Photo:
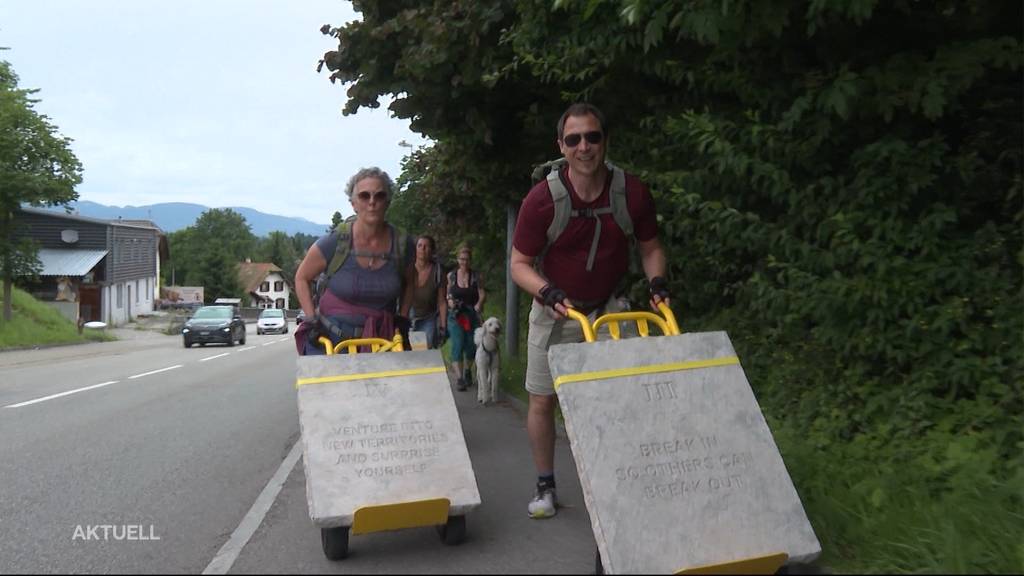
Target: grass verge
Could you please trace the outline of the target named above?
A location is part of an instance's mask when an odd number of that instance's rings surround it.
[[[40,346],[116,340],[113,335],[97,331],[85,331],[80,335],[75,324],[64,317],[56,310],[39,301],[20,289],[14,288],[12,294],[13,315],[10,321],[0,321],[0,350],[4,350]],[[2,295],[0,295],[0,306],[2,306]]]

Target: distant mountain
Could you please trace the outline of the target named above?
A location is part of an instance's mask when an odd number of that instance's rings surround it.
[[[193,225],[202,213],[211,208],[202,205],[187,203],[164,203],[142,206],[110,206],[88,201],[76,201],[68,205],[80,215],[100,219],[115,220],[119,218],[127,220],[151,220],[165,232],[173,232]],[[299,233],[320,236],[329,228],[330,224],[318,224],[303,218],[288,217],[264,213],[250,208],[240,207],[231,207],[232,210],[243,216],[255,236],[265,236],[274,231],[281,231],[288,235]],[[48,208],[55,211],[64,212],[64,207]]]

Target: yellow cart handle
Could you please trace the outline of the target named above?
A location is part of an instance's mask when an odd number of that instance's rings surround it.
[[[392,351],[395,352],[400,352],[404,350],[402,338],[400,332],[396,330],[394,337],[391,341],[381,338],[361,338],[345,340],[332,347],[331,340],[323,336],[318,338],[318,342],[324,346],[327,355],[334,355],[347,348],[349,353],[353,354],[357,353],[359,346],[370,346],[372,353]]]
[[[620,339],[619,321],[636,321],[641,338],[649,335],[649,328],[647,322],[651,321],[658,325],[664,335],[677,335],[681,333],[673,313],[667,305],[662,302],[657,305],[664,318],[652,312],[640,311],[621,312],[605,314],[598,318],[591,324],[585,315],[574,309],[568,309],[567,313],[570,318],[579,322],[582,328],[586,342],[596,342],[596,334],[601,325],[608,324],[609,332],[614,340]]]

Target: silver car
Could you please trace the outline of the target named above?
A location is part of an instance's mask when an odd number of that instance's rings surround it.
[[[288,326],[287,319],[282,309],[265,309],[260,314],[257,323],[257,335],[273,333],[288,333]]]

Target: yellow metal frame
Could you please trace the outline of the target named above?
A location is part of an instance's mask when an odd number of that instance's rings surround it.
[[[358,353],[358,346],[370,346],[371,353],[384,352],[399,352],[404,351],[403,341],[400,332],[396,331],[394,336],[391,341],[381,338],[361,338],[345,340],[332,347],[331,340],[323,336],[318,337],[318,341],[325,349],[327,355],[334,355],[347,348],[349,353],[352,354]]]
[[[305,385],[376,379],[430,374],[437,373],[444,373],[448,370],[443,366],[384,371],[371,373],[332,375],[297,379],[295,389]],[[330,339],[322,336],[318,338],[318,342],[324,346],[327,355],[336,355],[341,350],[347,347],[350,354],[357,354],[359,346],[371,346],[371,353],[386,352],[403,352],[403,339],[397,330],[391,342],[380,338],[349,339],[341,342],[332,348]]]
[[[567,312],[568,316],[580,323],[586,342],[595,342],[598,329],[604,324],[608,324],[609,333],[614,340],[620,340],[621,334],[618,322],[629,321],[635,321],[638,327],[638,331],[641,337],[649,337],[649,327],[648,322],[654,322],[661,330],[663,335],[677,335],[681,333],[678,324],[672,311],[664,302],[658,304],[662,317],[652,312],[638,311],[611,313],[600,316],[591,324],[586,315],[570,308]]]
[[[779,569],[789,558],[788,553],[776,553],[758,557],[754,557],[718,564],[714,564],[679,570],[674,574],[699,574],[722,575],[757,574],[775,574]]]
[[[450,506],[450,501],[446,498],[437,498],[417,501],[362,507],[355,511],[351,532],[353,535],[409,528],[443,525],[447,523]]]

